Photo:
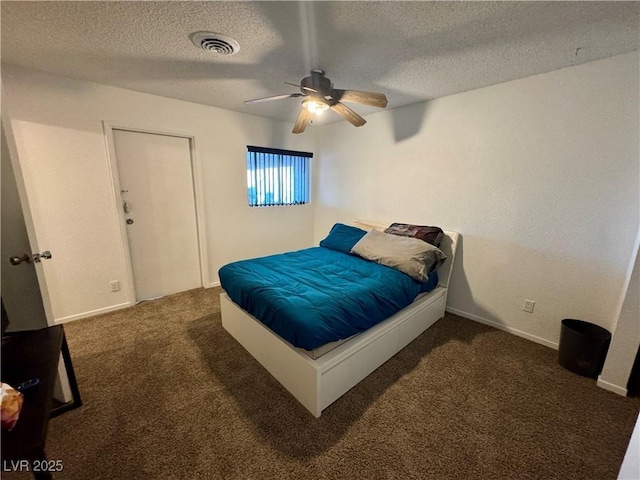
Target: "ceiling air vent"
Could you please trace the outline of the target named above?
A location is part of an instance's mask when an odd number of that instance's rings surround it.
[[[236,53],[241,49],[237,41],[227,36],[212,32],[197,32],[191,35],[192,42],[198,47],[211,52],[221,55],[229,56]]]

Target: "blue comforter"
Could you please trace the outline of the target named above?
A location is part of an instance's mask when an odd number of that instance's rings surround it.
[[[314,248],[231,263],[221,268],[219,274],[222,287],[234,302],[293,345],[310,350],[332,341],[346,338],[363,331],[398,312],[412,302],[425,287],[400,271],[344,253],[321,247]]]

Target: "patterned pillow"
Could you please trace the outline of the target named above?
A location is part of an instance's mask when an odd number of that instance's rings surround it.
[[[400,223],[393,223],[383,232],[386,233],[401,236],[415,238],[426,242],[439,248],[444,233],[441,228],[433,226],[424,226]]]

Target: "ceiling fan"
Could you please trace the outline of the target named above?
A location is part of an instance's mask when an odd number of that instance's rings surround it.
[[[287,82],[283,82],[300,88],[301,93],[284,94],[249,100],[243,103],[249,104],[296,97],[306,97],[302,102],[302,107],[293,128],[293,134],[302,133],[315,115],[320,115],[329,108],[357,127],[364,125],[366,120],[341,102],[351,102],[381,108],[385,108],[387,104],[387,97],[381,93],[352,90],[333,89],[333,84],[325,75],[324,70],[311,70],[311,75],[302,79],[299,85]]]

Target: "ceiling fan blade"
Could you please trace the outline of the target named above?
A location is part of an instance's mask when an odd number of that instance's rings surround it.
[[[366,122],[366,120],[358,114],[342,103],[338,102],[330,106],[330,108],[348,121],[353,125],[357,127],[363,126]]]
[[[310,112],[306,107],[302,107],[300,112],[297,118],[293,128],[292,133],[297,134],[302,133],[313,117],[314,114]]]
[[[282,82],[288,85],[294,86],[302,89],[307,90],[311,92],[318,93],[318,91],[310,87],[304,86],[297,84],[289,82]]]
[[[353,90],[345,90],[335,89],[331,92],[335,94],[336,100],[340,101],[357,103],[380,108],[385,108],[387,105],[387,99],[385,95],[381,93],[363,91]]]
[[[295,93],[291,94],[285,94],[273,96],[266,97],[244,101],[244,104],[249,104],[258,103],[275,100],[289,98],[294,97],[298,97],[305,96],[301,93]]]

